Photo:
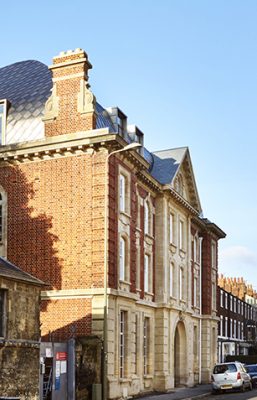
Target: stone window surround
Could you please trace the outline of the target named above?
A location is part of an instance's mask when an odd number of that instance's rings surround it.
[[[131,210],[131,204],[130,206],[131,200],[131,176],[129,171],[121,165],[119,163],[119,173],[118,171],[119,177],[118,194],[118,198],[119,212],[127,215],[130,216]],[[124,201],[124,208],[122,211],[120,208],[121,201],[120,182],[121,177],[125,178],[124,179],[124,186],[125,184],[124,191],[125,196]]]
[[[153,281],[152,272],[152,256],[150,253],[146,252],[144,254],[144,292],[147,294],[151,294],[152,296],[152,285]],[[146,265],[147,267],[147,275],[146,272]],[[147,264],[146,262],[147,259]],[[147,283],[147,285],[145,284]],[[146,281],[147,279],[147,282]]]
[[[175,279],[174,281],[175,275],[175,265],[173,261],[171,260],[170,259],[169,266],[169,293],[171,298],[174,298],[175,296],[174,290],[175,284]]]
[[[148,195],[144,200],[144,230],[145,236],[149,236],[149,237],[153,238],[153,216],[155,212],[154,208],[152,204],[150,194],[148,194]],[[148,217],[148,221],[146,221],[146,217]],[[148,227],[146,230],[146,226]]]
[[[126,271],[126,264],[127,246],[126,240],[122,235],[120,238],[119,255],[120,255],[119,260],[119,280],[121,280],[125,281]]]
[[[169,212],[169,243],[175,245],[176,241],[175,240],[175,214],[170,209]]]
[[[211,242],[211,264],[212,268],[216,270],[217,268],[217,244],[213,239]]]
[[[148,377],[146,376],[149,375],[150,369],[150,319],[148,316],[144,315],[143,322],[143,369],[144,377]]]
[[[194,296],[193,305],[195,309],[198,305],[197,286],[198,288],[198,280],[197,276],[194,276]]]
[[[185,246],[187,241],[186,240],[186,223],[185,219],[181,216],[179,216],[178,219],[178,229],[179,235],[178,233],[179,246],[179,250],[183,252],[184,254],[186,251],[186,250]]]
[[[126,290],[130,290],[130,284],[131,286],[130,279],[130,241],[128,236],[125,232],[121,232],[119,238],[119,253],[118,251],[119,256],[118,263],[119,268],[118,269],[119,273],[118,280],[118,285],[121,289]],[[122,240],[124,244],[124,253],[123,258],[124,256],[124,279],[120,279],[120,274],[121,250],[121,244]]]
[[[119,314],[119,378],[121,379],[125,378],[127,371],[126,364],[128,345],[127,341],[128,333],[128,311],[126,310],[120,309]]]
[[[179,291],[179,297],[178,295],[179,301],[185,301],[184,295],[185,290],[184,285],[184,266],[181,265],[179,268],[179,287],[178,285]]]

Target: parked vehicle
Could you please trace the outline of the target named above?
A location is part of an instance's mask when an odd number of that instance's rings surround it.
[[[250,365],[244,365],[245,368],[248,374],[250,375],[252,384],[253,387],[257,387],[257,364],[252,364]]]
[[[236,389],[244,391],[248,388],[250,391],[252,388],[252,384],[250,376],[246,371],[243,364],[238,362],[230,362],[228,363],[224,363],[215,365],[212,376],[212,389],[214,393],[231,389]]]

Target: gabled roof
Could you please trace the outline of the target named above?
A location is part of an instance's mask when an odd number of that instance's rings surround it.
[[[28,60],[15,63],[0,69],[0,99],[6,99],[10,101],[11,106],[8,112],[6,139],[6,144],[21,141],[44,139],[44,126],[42,119],[44,112],[44,107],[47,100],[51,96],[52,82],[51,73],[46,65],[36,60]],[[96,128],[100,128],[109,127],[113,133],[115,130],[111,120],[106,111],[101,105],[97,103],[96,108],[97,115]]]
[[[163,185],[171,185],[174,189],[174,181],[179,172],[183,168],[187,171],[186,178],[186,183],[188,187],[190,197],[189,202],[200,214],[202,210],[196,184],[192,165],[189,151],[188,147],[181,147],[179,148],[169,149],[160,151],[152,152],[152,163],[150,171],[151,175]]]
[[[182,148],[177,148],[158,151],[152,153],[153,157],[153,162],[151,170],[151,175],[156,179],[162,184],[171,184],[187,151],[187,147],[180,147]]]
[[[0,277],[3,277],[8,278],[14,280],[22,281],[28,283],[39,286],[44,286],[45,284],[44,282],[23,271],[19,268],[7,260],[2,257],[0,257]]]

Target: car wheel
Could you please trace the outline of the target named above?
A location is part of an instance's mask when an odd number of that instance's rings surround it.
[[[245,392],[245,385],[243,381],[241,388],[240,389],[241,392]]]
[[[219,393],[219,390],[217,389],[212,389],[212,394],[214,395]]]

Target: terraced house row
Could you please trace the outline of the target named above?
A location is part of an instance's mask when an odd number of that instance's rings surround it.
[[[165,391],[179,385],[193,385],[199,382],[208,382],[217,354],[217,334],[216,295],[218,260],[218,240],[225,237],[224,231],[203,216],[188,147],[149,152],[144,145],[144,134],[137,126],[128,124],[126,115],[117,107],[104,108],[97,102],[88,82],[88,71],[91,67],[87,54],[81,49],[60,53],[49,67],[37,61],[23,61],[0,69],[0,130],[1,136],[0,159],[1,231],[0,254],[29,273],[49,284],[41,293],[42,374],[41,398],[47,384],[46,374],[52,373],[52,399],[66,398],[67,392],[78,398],[89,395],[91,384],[96,391],[103,387],[104,397],[113,399],[155,390]]]

